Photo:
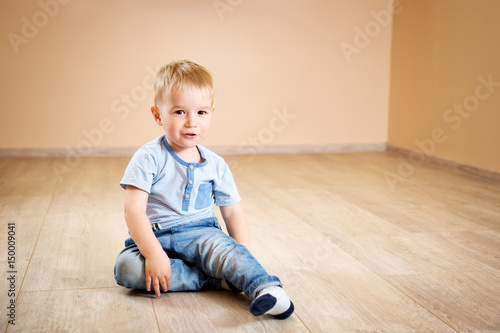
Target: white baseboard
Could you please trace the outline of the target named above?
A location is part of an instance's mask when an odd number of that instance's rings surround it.
[[[436,165],[452,171],[456,171],[464,173],[478,177],[482,179],[491,181],[500,182],[500,173],[495,171],[482,168],[462,163],[431,155],[424,154],[423,152],[409,149],[394,145],[390,144],[387,144],[387,151],[395,153],[409,158],[414,154],[413,158],[418,157],[419,160],[422,160],[428,163]]]
[[[88,151],[84,151],[80,152],[75,149],[57,148],[43,148],[9,149],[0,149],[0,158],[9,157],[15,157],[19,158],[26,157],[57,157],[78,156],[83,157],[128,156],[132,156],[138,148],[107,148],[95,147]]]
[[[345,144],[323,145],[279,146],[269,146],[265,145],[261,146],[241,146],[237,147],[233,146],[225,147],[220,146],[206,147],[220,155],[240,155],[263,154],[312,154],[331,153],[354,152],[378,152],[386,150],[386,143],[376,143],[374,144]]]
[[[374,143],[372,144],[340,144],[317,146],[313,145],[295,146],[268,146],[264,145],[260,146],[206,146],[219,155],[239,155],[262,154],[307,154],[330,153],[359,152],[377,152],[386,150],[386,143]],[[83,157],[108,156],[132,156],[138,147],[115,148],[93,147],[90,151],[80,152],[75,149],[57,148],[48,148],[8,149],[0,149],[0,157],[66,157],[71,155],[75,155]]]

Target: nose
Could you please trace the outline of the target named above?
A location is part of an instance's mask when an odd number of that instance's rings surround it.
[[[197,126],[196,121],[196,115],[192,113],[189,113],[186,120],[185,126],[188,127],[195,127]]]

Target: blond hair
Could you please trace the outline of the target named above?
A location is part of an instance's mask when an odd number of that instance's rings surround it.
[[[207,92],[210,94],[212,104],[213,101],[215,89],[212,77],[206,68],[198,64],[188,60],[177,60],[169,63],[162,67],[158,72],[156,77],[154,86],[155,92],[155,96],[154,101],[156,106],[158,102],[160,102],[164,93],[174,93],[188,85]]]

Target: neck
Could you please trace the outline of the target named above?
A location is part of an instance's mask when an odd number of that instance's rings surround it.
[[[180,147],[176,145],[169,140],[167,138],[167,141],[172,150],[179,158],[188,163],[200,163],[202,162],[202,158],[197,146],[190,148],[186,148]]]
[[[198,150],[197,147],[192,148],[184,149],[178,152],[174,151],[181,159],[188,163],[201,163],[202,161],[201,155]]]

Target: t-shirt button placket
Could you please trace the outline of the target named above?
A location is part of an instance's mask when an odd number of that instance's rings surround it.
[[[189,202],[190,195],[194,181],[194,165],[190,164],[188,166],[188,184],[186,187],[183,204],[183,211],[187,211],[188,210]]]

